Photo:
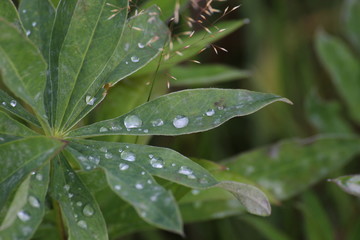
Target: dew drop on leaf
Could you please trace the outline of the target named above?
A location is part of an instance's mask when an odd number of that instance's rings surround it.
[[[114,156],[110,153],[106,153],[105,156],[106,159],[110,159]]]
[[[185,166],[181,166],[178,172],[179,173],[185,175],[191,175],[193,172],[191,169]]]
[[[85,229],[87,229],[87,223],[83,220],[81,220],[77,222],[77,225],[82,228]]]
[[[94,209],[90,206],[92,205],[88,204],[83,208],[83,214],[88,217],[92,216],[94,213]]]
[[[145,187],[141,184],[139,183],[138,182],[135,186],[136,189],[140,190],[144,188]]]
[[[142,49],[143,47],[144,49],[145,45],[141,43],[138,43],[138,47]]]
[[[84,100],[86,100],[86,104],[89,105],[94,105],[96,98],[94,97],[92,97],[88,95],[87,97],[86,95],[86,99]]]
[[[36,22],[32,22],[32,26],[35,27],[36,27],[37,23]]]
[[[69,191],[70,190],[70,186],[67,184],[66,185],[65,184],[63,188],[65,189],[63,190]]]
[[[183,128],[187,126],[189,121],[189,119],[188,118],[184,116],[179,115],[175,117],[173,121],[173,125],[177,128]]]
[[[152,159],[151,157],[150,163],[153,168],[157,168],[160,169],[164,167],[164,163],[163,159],[159,158],[157,158],[153,157]]]
[[[120,157],[124,160],[132,162],[136,160],[136,155],[132,152],[124,150],[121,154]]]
[[[42,181],[43,179],[43,175],[39,173],[38,174],[37,173],[35,177],[38,181]]]
[[[98,130],[101,132],[107,132],[109,130],[105,127],[102,127]]]
[[[77,204],[76,205],[80,207],[84,204],[80,201],[79,201],[75,203]]]
[[[115,190],[121,190],[121,186],[120,185],[116,185],[114,186]]]
[[[138,116],[134,115],[128,115],[124,120],[124,124],[126,128],[138,128],[142,126],[142,121]]]
[[[17,105],[17,101],[15,100],[11,100],[10,103],[11,106],[14,107]]]
[[[30,220],[31,218],[31,217],[27,212],[23,211],[19,211],[17,214],[18,218],[22,221],[25,222]]]
[[[26,36],[29,36],[31,33],[31,31],[29,30],[26,31]]]
[[[163,125],[164,123],[162,119],[157,119],[153,121],[151,121],[152,126],[154,127],[158,127]]]
[[[122,171],[126,170],[130,167],[129,166],[128,164],[120,163],[119,165],[119,169]]]
[[[211,109],[206,112],[206,116],[213,116],[215,114],[215,110],[213,109]]]
[[[136,56],[132,56],[131,59],[131,61],[135,63],[139,62],[140,59]]]
[[[38,208],[40,207],[40,203],[38,199],[37,198],[33,196],[29,196],[28,200],[29,204],[33,207]]]

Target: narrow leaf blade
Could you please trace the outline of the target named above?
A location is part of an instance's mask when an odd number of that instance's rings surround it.
[[[11,118],[6,114],[2,112],[0,112],[0,123],[1,121],[0,130],[0,134],[3,134],[15,136],[34,136],[38,135],[37,133],[28,128],[17,121]],[[1,144],[1,140],[0,142]]]
[[[345,3],[344,19],[345,25],[345,30],[349,38],[354,45],[359,51],[360,49],[360,31],[358,25],[360,21],[360,2],[356,0],[346,0]]]
[[[116,118],[100,122],[75,130],[68,135],[73,136],[80,136],[121,135],[177,135],[205,131],[216,127],[234,117],[248,115],[274,102],[281,101],[290,103],[287,99],[271,94],[254,92],[245,90],[221,89],[195,89],[181,91],[166,95],[144,104],[136,108],[127,114]]]
[[[332,179],[331,181],[336,183],[341,189],[350,194],[351,194],[360,198],[360,176],[359,174],[357,175],[352,175],[339,177],[335,179]]]
[[[11,0],[3,0],[1,1],[0,2],[0,18],[2,18],[6,20],[8,22],[13,24],[20,29],[21,29],[21,24],[20,22],[18,13],[16,8],[14,4]]]

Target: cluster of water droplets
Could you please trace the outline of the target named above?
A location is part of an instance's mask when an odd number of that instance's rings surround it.
[[[7,106],[7,104],[9,104],[12,108],[13,106],[13,108],[17,106],[17,101],[16,100],[12,100],[8,103],[7,102],[3,101],[2,104],[3,106]]]

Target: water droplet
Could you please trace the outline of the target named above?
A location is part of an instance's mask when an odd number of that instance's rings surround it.
[[[102,152],[107,152],[109,150],[105,147],[101,147],[98,149]]]
[[[31,218],[31,217],[27,212],[23,211],[19,211],[17,214],[18,218],[22,221],[25,222],[30,220]]]
[[[224,108],[224,106],[218,106],[218,110],[223,110]]]
[[[116,185],[114,186],[115,190],[121,190],[121,186],[120,185]]]
[[[29,30],[26,31],[26,36],[29,36],[31,33],[31,31]]]
[[[128,61],[126,61],[125,64],[128,65]]]
[[[128,115],[124,120],[124,124],[126,128],[138,128],[142,126],[142,121],[138,116],[134,115]]]
[[[130,46],[129,42],[128,44],[127,42],[124,47],[124,50],[127,51],[129,50]]]
[[[110,159],[114,156],[110,153],[106,153],[105,156],[106,159]]]
[[[157,119],[153,121],[151,121],[152,126],[154,127],[158,127],[163,125],[164,123],[162,119]]]
[[[207,184],[208,182],[209,181],[205,178],[201,178],[200,181],[201,184]]]
[[[83,214],[88,217],[92,216],[94,213],[94,209],[90,206],[92,205],[88,204],[83,208]]]
[[[150,200],[154,202],[157,200],[158,195],[154,195],[150,197]]]
[[[193,195],[197,195],[201,192],[200,191],[196,189],[192,189],[194,190],[191,190],[191,192]]]
[[[186,176],[188,176],[188,179],[196,179],[196,176],[192,174]]]
[[[153,157],[152,159],[151,157],[150,163],[153,168],[157,168],[160,169],[164,167],[164,162],[162,158],[157,158]]]
[[[36,27],[37,23],[36,22],[32,22],[32,26],[35,27]]]
[[[143,171],[142,170],[141,175],[145,175],[145,172]]]
[[[85,229],[87,229],[87,223],[83,220],[81,220],[77,222],[77,225],[82,228]]]
[[[143,131],[144,133],[148,133],[150,131],[148,129],[144,129]]]
[[[86,99],[84,100],[86,100],[86,104],[89,105],[94,105],[96,98],[94,97],[92,97],[88,95],[87,97],[86,95]]]
[[[131,61],[135,63],[139,62],[140,59],[136,56],[132,56],[131,59]]]
[[[69,191],[70,190],[70,186],[67,184],[65,185],[63,186],[65,187],[63,187],[65,191]]]
[[[68,198],[72,198],[74,195],[75,194],[69,193],[68,194]]]
[[[7,105],[6,102],[2,102],[2,105],[5,106]]]
[[[90,162],[96,164],[97,166],[100,162],[100,159],[97,157],[89,156],[88,158]]]
[[[14,107],[17,105],[17,101],[15,100],[11,100],[10,103],[11,106]]]
[[[122,129],[120,126],[112,126],[111,129],[113,131],[118,131]]]
[[[175,117],[173,121],[173,125],[177,128],[183,128],[187,126],[189,121],[189,119],[188,118],[184,116],[179,115]]]
[[[76,205],[80,207],[84,204],[80,201],[79,201],[75,203],[77,204]]]
[[[139,183],[138,182],[135,186],[136,189],[140,190],[144,188],[145,187],[141,184]]]
[[[38,208],[40,207],[40,203],[38,199],[37,198],[33,196],[29,196],[28,200],[29,204],[33,207]]]
[[[189,168],[185,166],[181,166],[179,171],[177,172],[184,175],[189,175],[193,173],[193,171]]]
[[[152,181],[151,180],[147,180],[148,185],[149,184],[152,184]]]
[[[121,153],[121,158],[124,160],[132,162],[136,160],[136,156],[133,152],[127,151],[126,150]]]
[[[215,114],[215,110],[213,109],[211,109],[206,112],[206,116],[213,116]]]
[[[120,163],[119,165],[119,169],[123,171],[128,169],[129,167],[129,165],[128,164]]]
[[[172,163],[171,166],[174,167],[177,165],[174,163]]]
[[[101,127],[99,131],[102,132],[107,132],[109,130],[105,127]]]
[[[42,181],[43,179],[43,175],[39,173],[38,174],[37,173],[35,177],[38,181]]]
[[[144,49],[145,45],[141,43],[138,43],[138,47],[142,49],[143,47]]]

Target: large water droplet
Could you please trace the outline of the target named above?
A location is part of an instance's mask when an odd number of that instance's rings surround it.
[[[102,127],[98,130],[101,132],[107,132],[109,130],[105,127]]]
[[[38,199],[37,198],[33,196],[29,196],[28,200],[29,204],[33,207],[38,208],[40,207],[40,203]]]
[[[129,165],[124,163],[120,163],[119,165],[119,169],[123,171],[128,169],[129,167]]]
[[[144,49],[145,45],[141,43],[138,43],[138,47],[142,49],[143,47]]]
[[[132,56],[131,59],[131,61],[135,63],[139,62],[140,59],[136,56]]]
[[[121,154],[122,155],[120,155],[122,159],[128,161],[132,162],[136,160],[136,155],[132,152],[124,150]]]
[[[94,209],[90,206],[92,205],[88,204],[83,208],[83,214],[88,217],[92,216],[94,213]]]
[[[85,229],[87,229],[87,223],[83,220],[81,220],[77,222],[77,225],[82,228]]]
[[[188,118],[184,116],[179,115],[175,117],[173,121],[173,125],[177,128],[183,128],[187,126],[189,121],[189,119]]]
[[[94,97],[92,97],[88,95],[87,97],[86,95],[86,99],[84,100],[86,100],[86,104],[89,105],[94,105],[96,98]]]
[[[158,127],[163,125],[164,123],[162,119],[157,119],[153,121],[151,121],[152,126],[154,127]]]
[[[193,173],[193,171],[189,168],[185,166],[181,166],[178,172],[179,173],[185,175],[189,175]]]
[[[110,153],[106,153],[105,156],[106,159],[110,159],[114,156]]]
[[[138,116],[134,115],[128,115],[124,120],[124,124],[126,128],[138,128],[142,126],[142,121]]]
[[[162,158],[157,158],[153,157],[152,159],[151,157],[150,163],[153,168],[159,168],[159,169],[164,167],[164,162]]]
[[[11,106],[14,107],[17,105],[17,101],[15,100],[11,100],[10,103]]]
[[[213,116],[215,114],[215,110],[213,109],[211,109],[206,112],[206,116]]]
[[[25,222],[30,220],[31,218],[31,217],[27,212],[23,211],[19,211],[17,214],[18,218],[22,221]]]

